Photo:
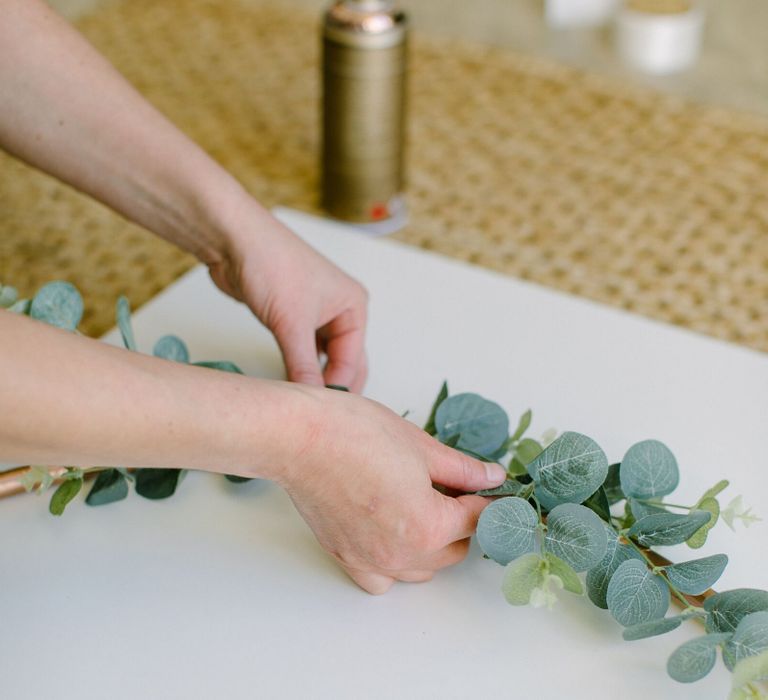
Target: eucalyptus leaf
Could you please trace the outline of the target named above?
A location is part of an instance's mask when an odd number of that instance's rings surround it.
[[[578,572],[588,570],[601,561],[607,551],[607,538],[603,522],[593,511],[581,505],[568,503],[559,505],[550,512],[547,521],[547,531],[545,539],[546,549],[561,559]]]
[[[615,619],[625,628],[663,617],[669,606],[670,596],[668,586],[661,577],[653,573],[644,562],[634,559],[622,563],[616,570],[609,583],[606,597],[608,608]]]
[[[515,431],[509,439],[509,444],[516,442],[521,439],[523,435],[530,426],[532,418],[532,411],[529,409],[522,414],[519,420]]]
[[[700,501],[700,502],[705,500],[708,498],[714,498],[716,497],[729,486],[729,481],[724,479],[718,482],[704,493]]]
[[[176,490],[182,470],[178,469],[147,468],[134,471],[136,492],[143,497],[154,500],[163,499],[172,496]]]
[[[702,526],[710,520],[711,514],[704,511],[693,511],[685,515],[666,513],[655,514],[649,515],[635,522],[629,530],[628,535],[634,538],[643,546],[670,545],[683,543]]]
[[[550,552],[545,552],[544,556],[549,568],[549,574],[556,576],[560,579],[565,590],[577,595],[583,595],[584,590],[582,583],[574,569],[561,559]]]
[[[600,487],[607,476],[608,462],[604,452],[590,437],[574,432],[565,432],[559,437],[527,466],[528,474],[549,494],[561,502],[581,503]]]
[[[665,573],[669,581],[682,593],[694,595],[700,594],[712,587],[722,574],[728,562],[728,557],[724,554],[717,554],[707,557],[665,567]]]
[[[0,308],[10,308],[18,301],[18,293],[17,289],[11,286],[4,286],[0,283]]]
[[[24,315],[28,315],[30,311],[31,305],[31,299],[20,299],[8,308],[9,311],[20,314]]]
[[[181,339],[174,335],[167,335],[160,338],[156,343],[153,350],[153,354],[158,357],[172,361],[183,363],[189,363],[189,353],[186,344]]]
[[[254,479],[248,477],[244,477],[237,475],[226,474],[225,477],[230,482],[239,484],[248,482]]]
[[[428,433],[433,436],[437,434],[437,429],[435,423],[435,418],[437,410],[444,400],[448,397],[449,393],[447,382],[444,381],[438,394],[432,406],[429,417],[423,429]]]
[[[538,514],[527,501],[517,497],[505,497],[490,503],[481,513],[477,527],[478,542],[483,552],[495,561],[503,565],[533,550],[535,545],[535,535],[539,522]]]
[[[539,442],[531,438],[524,438],[519,441],[515,449],[515,458],[525,467],[537,457],[543,450],[543,448]]]
[[[677,617],[655,619],[625,628],[622,635],[625,641],[634,641],[664,634],[677,629],[681,624],[683,620],[683,616],[675,616]]]
[[[125,296],[120,296],[117,301],[116,306],[116,316],[117,322],[125,347],[132,351],[136,351],[137,349],[131,321],[131,313],[129,301]]]
[[[674,456],[667,446],[656,440],[645,440],[630,447],[622,460],[620,468],[620,481],[623,492],[629,497],[645,500],[661,497],[670,493],[676,488],[679,482],[679,472],[677,462]]]
[[[560,500],[551,495],[539,485],[535,485],[534,495],[538,501],[543,510],[550,512],[556,507],[561,504]]]
[[[83,484],[83,480],[81,479],[67,479],[60,484],[52,496],[49,505],[49,512],[54,515],[58,516],[62,515],[66,507],[76,496],[79,492]]]
[[[588,571],[586,579],[587,593],[593,604],[602,609],[608,609],[607,598],[607,591],[610,580],[617,568],[625,561],[632,559],[641,559],[640,554],[632,547],[621,543],[615,530],[604,522],[604,528],[607,538],[607,548],[604,556],[599,563]]]
[[[710,632],[734,632],[743,618],[754,612],[768,611],[768,591],[758,589],[740,588],[720,592],[707,598],[704,603],[704,609],[708,614],[706,621],[706,629]]]
[[[601,486],[596,492],[583,502],[583,505],[594,512],[603,520],[607,522],[611,521],[610,507],[607,496],[603,487]]]
[[[635,519],[639,520],[649,515],[668,512],[666,509],[656,504],[640,501],[634,498],[630,498],[628,501],[632,513]]]
[[[240,374],[244,374],[244,372],[234,363],[230,361],[199,361],[199,362],[190,363],[195,366]]]
[[[701,548],[706,542],[709,532],[715,525],[718,521],[720,514],[720,505],[717,499],[713,496],[709,496],[705,495],[696,505],[696,509],[711,513],[711,519],[686,540],[686,544],[693,549]]]
[[[103,505],[125,499],[128,493],[128,486],[125,476],[117,469],[105,469],[99,473],[86,499],[86,503],[91,506],[96,506]]]
[[[694,682],[706,676],[711,670],[716,662],[716,647],[730,638],[731,634],[707,634],[684,643],[673,652],[668,661],[667,666],[668,674],[676,681],[686,683]]]
[[[509,423],[507,414],[499,405],[476,394],[464,393],[447,397],[437,408],[435,419],[438,439],[443,442],[456,435],[460,435],[457,446],[481,455],[489,456],[497,452],[508,437]]]
[[[530,484],[525,484],[515,479],[508,479],[503,484],[498,487],[478,491],[476,495],[485,496],[518,496],[530,490]]]
[[[65,330],[74,331],[82,319],[84,307],[82,298],[79,292],[71,283],[62,281],[54,281],[46,284],[37,292],[31,303],[29,316],[36,319]]]
[[[620,464],[616,463],[609,466],[607,475],[603,485],[609,504],[612,505],[626,498],[621,488],[620,479]]]
[[[527,605],[534,590],[543,585],[546,577],[546,563],[538,554],[530,553],[522,556],[509,563],[506,567],[502,583],[502,591],[508,603],[512,605]]]
[[[723,659],[728,669],[733,671],[736,664],[743,659],[757,655],[768,650],[768,611],[759,611],[746,616],[741,620],[731,638],[723,648]]]

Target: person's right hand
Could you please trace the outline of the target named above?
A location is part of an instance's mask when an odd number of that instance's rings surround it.
[[[306,387],[306,391],[317,405],[308,432],[309,438],[300,447],[297,459],[281,481],[296,506],[321,543],[360,587],[373,594],[385,593],[396,580],[415,582],[429,580],[438,569],[457,563],[465,557],[480,514],[489,500],[472,494],[449,498],[433,488],[433,483],[470,492],[500,485],[506,477],[500,465],[480,462],[443,445],[423,431],[378,403],[350,394]]]

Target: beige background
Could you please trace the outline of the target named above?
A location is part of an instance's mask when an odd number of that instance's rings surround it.
[[[575,66],[609,75],[627,77],[635,82],[702,101],[768,114],[768,0],[702,0],[708,14],[702,59],[693,70],[675,76],[651,77],[625,69],[619,62],[613,49],[610,28],[580,30],[554,31],[548,28],[543,20],[543,0],[401,0],[399,4],[407,10],[416,29],[436,36],[459,37],[556,58]],[[75,18],[97,6],[102,6],[111,0],[49,0],[50,4],[70,18]],[[330,3],[325,0],[277,0],[277,4],[313,9],[319,12]]]

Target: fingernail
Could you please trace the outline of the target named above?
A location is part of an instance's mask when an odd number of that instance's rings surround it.
[[[495,463],[489,463],[485,463],[486,475],[489,482],[497,485],[503,483],[506,479],[506,472],[503,467]]]

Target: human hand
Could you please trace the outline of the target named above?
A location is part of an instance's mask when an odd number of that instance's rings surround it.
[[[308,419],[308,438],[280,481],[320,542],[358,585],[374,595],[386,592],[396,580],[415,582],[430,580],[437,570],[459,562],[465,557],[480,514],[489,500],[473,495],[447,497],[432,487],[434,483],[467,492],[499,486],[507,476],[499,465],[480,462],[446,446],[380,404],[359,397],[326,390],[307,389],[316,404]]]
[[[362,390],[367,374],[367,364],[364,347],[367,312],[367,293],[362,286],[305,243],[268,213],[260,208],[249,210],[235,234],[230,236],[227,255],[209,264],[210,274],[217,286],[231,296],[246,303],[257,317],[272,331],[281,349],[289,380],[312,385],[334,384],[347,387],[356,392]],[[319,352],[328,356],[325,368],[320,367]]]

